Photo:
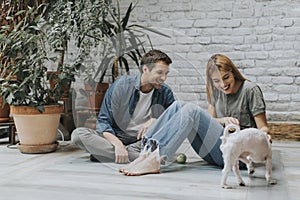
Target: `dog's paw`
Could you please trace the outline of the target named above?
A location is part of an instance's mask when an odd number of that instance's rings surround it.
[[[277,181],[274,179],[270,179],[269,181],[268,179],[268,184],[273,185],[277,184]]]
[[[222,185],[222,188],[225,189],[233,189],[233,187],[226,184],[227,185]]]
[[[241,182],[240,181],[239,186],[245,186],[247,185],[243,182]]]
[[[251,175],[255,173],[255,168],[249,168],[248,170],[248,174]]]
[[[248,171],[247,169],[249,175],[250,175],[254,174],[255,170],[255,168],[253,164],[254,163],[250,161],[248,165],[247,163],[247,167]]]

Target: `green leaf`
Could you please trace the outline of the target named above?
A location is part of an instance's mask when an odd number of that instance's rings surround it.
[[[129,65],[127,59],[122,56],[121,58],[120,56],[120,61],[124,63],[125,69],[127,74],[129,74]]]
[[[127,53],[128,56],[132,58],[132,60],[137,64],[135,65],[139,66],[139,60],[136,55],[132,50],[128,55]]]
[[[102,75],[101,73],[100,77],[104,76],[107,69],[112,61],[114,57],[115,56],[111,56],[107,57],[107,56],[103,58],[102,61],[97,69],[96,73],[95,74],[93,79],[97,79],[95,78],[99,75],[100,71],[102,71]]]
[[[122,26],[125,31],[130,15],[132,11],[132,3],[130,3],[130,6],[128,8],[125,16],[122,20]]]
[[[45,112],[45,110],[44,106],[37,106],[36,109],[41,113]]]
[[[17,16],[26,12],[26,10],[22,10],[18,11],[15,15],[14,13],[14,16]]]
[[[171,38],[170,36],[161,32],[156,30],[149,27],[146,27],[141,25],[135,24],[133,24],[129,26],[130,28],[133,27],[137,27],[142,29],[147,30],[154,33],[161,35],[166,37]]]
[[[86,97],[88,96],[88,94],[84,89],[80,88],[79,91],[80,94]]]

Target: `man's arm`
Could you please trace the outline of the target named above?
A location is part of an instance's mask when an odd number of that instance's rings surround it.
[[[107,91],[100,110],[96,126],[96,131],[99,132],[103,133],[104,138],[108,141],[114,146],[115,154],[115,162],[118,163],[127,163],[129,162],[128,153],[124,145],[119,138],[115,135],[115,131],[112,126],[114,122],[112,107],[112,94],[117,83],[117,81],[116,80]],[[120,100],[118,96],[114,95],[114,104],[116,108],[116,103]]]
[[[114,82],[109,88],[106,92],[106,93],[101,106],[96,125],[96,131],[101,133],[104,132],[109,132],[113,134],[115,134],[115,132],[112,126],[113,124],[114,118],[113,120],[112,105],[112,94],[116,85],[116,82]]]
[[[106,140],[107,140],[114,146],[115,150],[115,162],[118,163],[127,163],[129,162],[128,153],[125,146],[124,145],[116,136],[111,133],[107,132],[103,132],[103,135]]]

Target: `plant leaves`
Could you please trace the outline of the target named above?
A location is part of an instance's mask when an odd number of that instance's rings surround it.
[[[127,10],[126,13],[125,17],[122,19],[122,26],[125,31],[130,15],[132,11],[132,3],[130,3],[130,5]]]
[[[152,28],[136,24],[133,24],[129,26],[130,28],[133,27],[137,27],[142,29],[147,30],[154,33],[161,35],[166,37],[171,38],[169,35],[163,33]]]
[[[79,92],[80,94],[86,97],[88,96],[87,92],[83,89],[81,88],[80,87]]]
[[[44,106],[36,106],[36,109],[41,113],[45,112],[45,110]]]

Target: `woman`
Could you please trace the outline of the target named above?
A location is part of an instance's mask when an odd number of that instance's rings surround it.
[[[256,84],[245,79],[230,59],[224,55],[218,54],[212,56],[208,62],[206,71],[207,83],[206,87],[208,103],[208,113],[220,123],[224,125],[226,123],[234,123],[240,125],[242,129],[253,127],[268,131],[267,126],[267,122],[265,112],[265,104],[261,90]]]
[[[223,165],[223,160],[220,148],[221,142],[220,137],[223,133],[224,126],[230,123],[238,124],[242,128],[254,127],[268,132],[265,110],[266,110],[263,96],[259,86],[245,79],[230,59],[224,55],[216,54],[209,59],[206,70],[207,84],[208,113],[196,105],[182,102],[174,102],[160,117],[157,121],[146,133],[142,139],[144,150],[136,160],[127,167],[119,170],[126,175],[139,175],[151,173],[158,173],[160,169],[159,158],[164,157],[168,159],[172,157],[185,138],[188,138],[194,150],[208,163],[222,167]]]

